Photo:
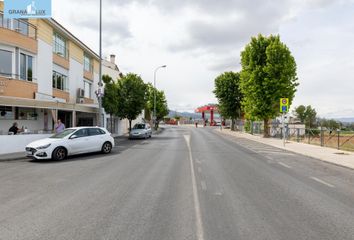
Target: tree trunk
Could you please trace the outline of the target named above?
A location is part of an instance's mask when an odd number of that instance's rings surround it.
[[[111,112],[110,117],[111,129],[110,130],[112,134],[113,132],[113,123],[112,118],[112,114]]]
[[[235,119],[231,119],[231,131],[235,131]]]
[[[129,134],[131,131],[131,125],[132,121],[133,120],[129,119]]]
[[[270,137],[269,128],[269,123],[268,125],[269,119],[264,119],[264,132],[263,137],[268,138]]]

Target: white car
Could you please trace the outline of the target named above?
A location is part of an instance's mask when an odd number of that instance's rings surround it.
[[[68,128],[63,131],[52,136],[51,137],[35,141],[31,143],[26,146],[26,155],[31,158],[38,159],[45,159],[62,160],[71,155],[86,153],[91,152],[95,152],[110,153],[114,145],[114,139],[106,129],[98,127],[77,127],[73,128]]]

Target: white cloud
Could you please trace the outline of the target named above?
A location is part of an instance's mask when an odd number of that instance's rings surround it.
[[[216,102],[212,93],[215,77],[223,71],[239,70],[240,52],[253,35],[260,34],[280,33],[282,39],[289,47],[297,61],[300,85],[295,98],[295,105],[304,104],[314,106],[320,114],[325,115],[335,112],[344,116],[353,113],[347,109],[353,109],[354,95],[353,83],[354,71],[353,57],[354,53],[354,2],[350,0],[256,0],[252,1],[236,0],[137,0],[133,1],[123,0],[103,0],[104,11],[103,18],[103,51],[106,56],[114,52],[117,56],[120,67],[125,72],[131,71],[140,74],[146,82],[152,82],[154,67],[167,63],[168,68],[158,71],[158,87],[165,90],[171,108],[190,110],[205,103]],[[54,17],[94,50],[98,50],[98,2],[93,0],[53,0]]]

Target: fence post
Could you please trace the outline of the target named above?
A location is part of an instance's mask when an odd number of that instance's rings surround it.
[[[300,136],[300,129],[299,128],[295,129],[297,130],[297,142],[300,142],[300,138],[299,140]]]
[[[310,135],[311,129],[308,129],[308,144],[310,144]]]
[[[250,126],[251,124],[251,135],[253,135],[253,122],[252,120]]]
[[[322,127],[321,125],[320,132],[321,130],[320,136],[321,140],[320,140],[322,148],[324,145],[324,132]]]
[[[337,145],[338,143],[337,148],[339,151],[340,147],[340,129],[337,129]]]

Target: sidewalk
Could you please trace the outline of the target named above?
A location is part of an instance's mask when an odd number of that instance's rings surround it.
[[[234,132],[228,129],[223,129],[221,132],[220,129],[214,129],[219,133],[231,135],[237,137],[249,139],[255,141],[272,146],[278,148],[284,149],[288,151],[303,155],[321,160],[330,163],[337,165],[342,166],[349,168],[354,169],[354,152],[343,151],[332,148],[322,147],[314,145],[303,143],[299,143],[290,141],[286,141],[285,148],[283,146],[283,142],[281,139],[269,138],[264,138],[260,136],[257,136],[246,133],[240,132]]]

